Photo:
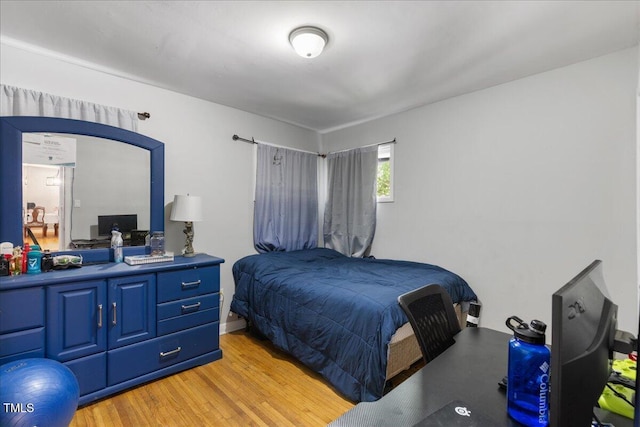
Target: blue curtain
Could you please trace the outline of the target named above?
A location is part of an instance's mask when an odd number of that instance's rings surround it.
[[[258,143],[256,190],[254,214],[254,246],[259,253],[275,251],[290,251],[317,247],[318,227],[317,172],[317,155]]]
[[[329,154],[327,158],[328,166],[328,193],[325,207],[323,233],[325,247],[331,248],[348,256],[359,257],[365,256],[369,250],[374,238],[376,223],[376,204],[377,146],[372,146],[341,152]]]

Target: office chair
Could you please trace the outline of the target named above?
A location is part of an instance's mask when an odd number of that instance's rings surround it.
[[[398,297],[398,301],[407,316],[416,336],[426,363],[434,359],[455,342],[453,337],[461,330],[451,299],[447,292],[441,285],[431,284],[406,293]]]

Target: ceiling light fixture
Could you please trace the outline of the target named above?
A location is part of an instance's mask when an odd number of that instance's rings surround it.
[[[318,28],[306,26],[298,28],[292,31],[289,36],[289,41],[297,53],[304,58],[313,58],[320,55],[328,41],[328,36],[324,31]]]

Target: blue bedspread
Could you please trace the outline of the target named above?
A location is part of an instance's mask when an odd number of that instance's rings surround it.
[[[377,259],[350,258],[330,249],[318,248],[291,252],[275,252],[248,256],[237,261],[233,267],[236,289],[231,305],[231,310],[249,321],[278,347],[289,353],[326,378],[342,393],[353,401],[373,401],[382,397],[385,381],[388,345],[392,336],[407,320],[397,301],[399,295],[427,284],[437,283],[445,287],[454,302],[477,300],[475,293],[461,277],[438,266],[413,262]]]

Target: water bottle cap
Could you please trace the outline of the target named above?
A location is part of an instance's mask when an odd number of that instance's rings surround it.
[[[512,316],[507,319],[506,324],[510,329],[514,331],[514,336],[521,341],[532,344],[545,344],[545,336],[546,324],[540,321],[534,320],[531,323],[531,327],[516,316]]]
[[[544,335],[546,330],[546,325],[544,322],[537,320],[532,320],[530,323],[530,329],[539,334],[540,334]]]

